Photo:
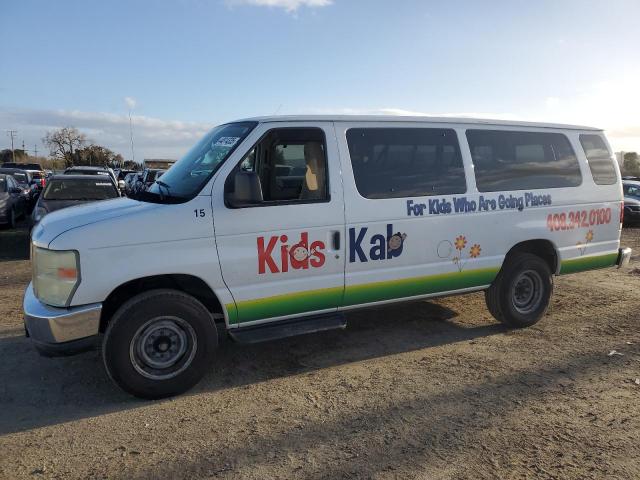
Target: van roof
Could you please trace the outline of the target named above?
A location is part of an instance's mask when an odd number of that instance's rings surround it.
[[[242,119],[237,121],[275,122],[318,121],[349,122],[406,122],[429,123],[466,124],[488,125],[499,126],[515,126],[572,130],[602,131],[601,128],[573,125],[551,123],[520,121],[458,117],[414,116],[390,115],[291,115],[287,116],[262,116]]]

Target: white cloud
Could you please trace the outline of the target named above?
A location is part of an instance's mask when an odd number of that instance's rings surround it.
[[[27,148],[32,150],[35,143],[40,153],[46,153],[41,141],[46,131],[68,126],[74,126],[87,135],[90,140],[123,155],[127,159],[131,157],[128,116],[102,112],[94,112],[58,110],[6,109],[0,108],[0,127],[18,130],[18,146],[24,140]],[[139,115],[132,115],[136,159],[151,158],[179,158],[213,126],[204,123],[173,121]],[[6,147],[0,137],[0,149]]]
[[[289,12],[295,12],[302,6],[310,8],[324,7],[332,4],[334,0],[227,0],[226,3],[231,6],[240,5],[246,5],[267,7],[276,8],[281,8]]]
[[[124,101],[126,105],[129,110],[130,110],[136,107],[137,102],[135,98],[127,96],[127,97],[124,98]]]

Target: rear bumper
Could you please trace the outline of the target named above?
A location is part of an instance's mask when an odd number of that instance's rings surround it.
[[[632,249],[627,247],[625,248],[621,248],[619,249],[618,258],[616,262],[616,264],[619,268],[627,266],[629,264],[632,253]]]
[[[57,308],[46,305],[36,299],[31,282],[25,292],[23,301],[24,319],[26,334],[41,353],[48,355],[70,354],[85,350],[94,346],[99,332],[100,319],[102,307],[101,303],[65,308]]]

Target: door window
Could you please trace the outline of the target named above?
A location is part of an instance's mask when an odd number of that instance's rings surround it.
[[[324,202],[329,200],[328,189],[328,175],[324,132],[318,128],[283,128],[269,131],[247,154],[229,176],[225,185],[225,198],[227,205],[233,208],[296,203]]]

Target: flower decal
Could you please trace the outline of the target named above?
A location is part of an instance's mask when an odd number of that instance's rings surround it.
[[[577,245],[579,249],[580,255],[584,255],[586,251],[588,243],[592,242],[592,241],[594,237],[594,233],[593,230],[590,230],[586,233],[585,238],[585,243],[579,242],[578,241]]]
[[[455,248],[460,251],[461,251],[466,247],[467,243],[466,237],[462,235],[461,235],[457,237],[456,238],[454,244]]]
[[[467,246],[468,242],[467,238],[463,235],[459,235],[454,239],[453,245],[456,250],[455,255],[451,257],[449,252],[449,257],[460,273],[462,272],[467,261],[479,257],[481,253],[481,245],[475,242],[468,250],[468,256],[466,256],[464,251]]]

